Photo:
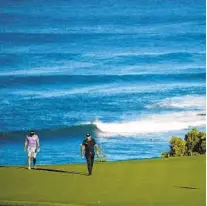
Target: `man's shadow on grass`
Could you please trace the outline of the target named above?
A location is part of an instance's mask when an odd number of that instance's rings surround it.
[[[48,172],[61,173],[73,174],[78,175],[88,176],[88,174],[82,172],[70,171],[60,170],[56,169],[44,168],[38,168],[34,169],[30,169],[34,171],[36,170],[37,171],[44,171]],[[17,168],[24,169],[28,170],[28,168],[24,167],[19,167]]]
[[[64,173],[73,174],[80,175],[89,176],[85,173],[78,172],[72,171],[68,171],[55,169],[43,168],[37,168],[32,170],[44,171],[51,172],[60,173]]]

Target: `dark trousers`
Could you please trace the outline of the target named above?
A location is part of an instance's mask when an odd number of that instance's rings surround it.
[[[85,156],[87,161],[88,171],[89,174],[92,174],[93,165],[94,161],[94,154],[86,154]]]
[[[33,158],[33,164],[35,167],[36,163],[36,158]]]

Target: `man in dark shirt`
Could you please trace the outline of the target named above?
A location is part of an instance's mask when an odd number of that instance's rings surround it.
[[[87,134],[86,137],[86,139],[82,142],[81,147],[81,156],[84,156],[84,150],[85,152],[85,157],[87,161],[88,171],[88,175],[92,175],[92,172],[94,160],[95,153],[94,150],[94,146],[96,150],[96,154],[98,157],[98,145],[96,143],[95,139],[92,138],[90,134]]]

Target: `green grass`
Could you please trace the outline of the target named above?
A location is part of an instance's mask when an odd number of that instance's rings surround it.
[[[106,206],[131,206],[135,205],[146,206],[204,206],[205,204],[206,162],[205,156],[196,156],[192,157],[188,157],[164,159],[143,160],[135,161],[107,163],[95,163],[94,172],[92,176],[86,176],[81,173],[86,173],[86,165],[67,165],[45,166],[38,167],[43,170],[28,170],[23,167],[0,167],[0,205],[48,205],[55,206],[59,205],[76,206],[91,206],[95,205]]]

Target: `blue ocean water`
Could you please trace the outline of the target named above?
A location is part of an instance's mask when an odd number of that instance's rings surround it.
[[[205,113],[206,91],[206,63],[205,1],[185,0],[181,1],[141,0],[112,0],[100,1],[96,0],[72,1],[60,0],[42,1],[38,0],[24,1],[2,0],[0,4],[1,8],[0,15],[0,126],[0,164],[7,165],[26,164],[26,155],[23,151],[23,145],[25,137],[30,130],[35,130],[40,137],[41,145],[41,151],[38,155],[38,164],[52,164],[75,163],[83,162],[79,155],[80,144],[83,140],[86,133],[90,132],[105,151],[109,161],[159,157],[161,152],[168,150],[168,142],[171,136],[177,135],[183,137],[193,126],[205,131]]]

